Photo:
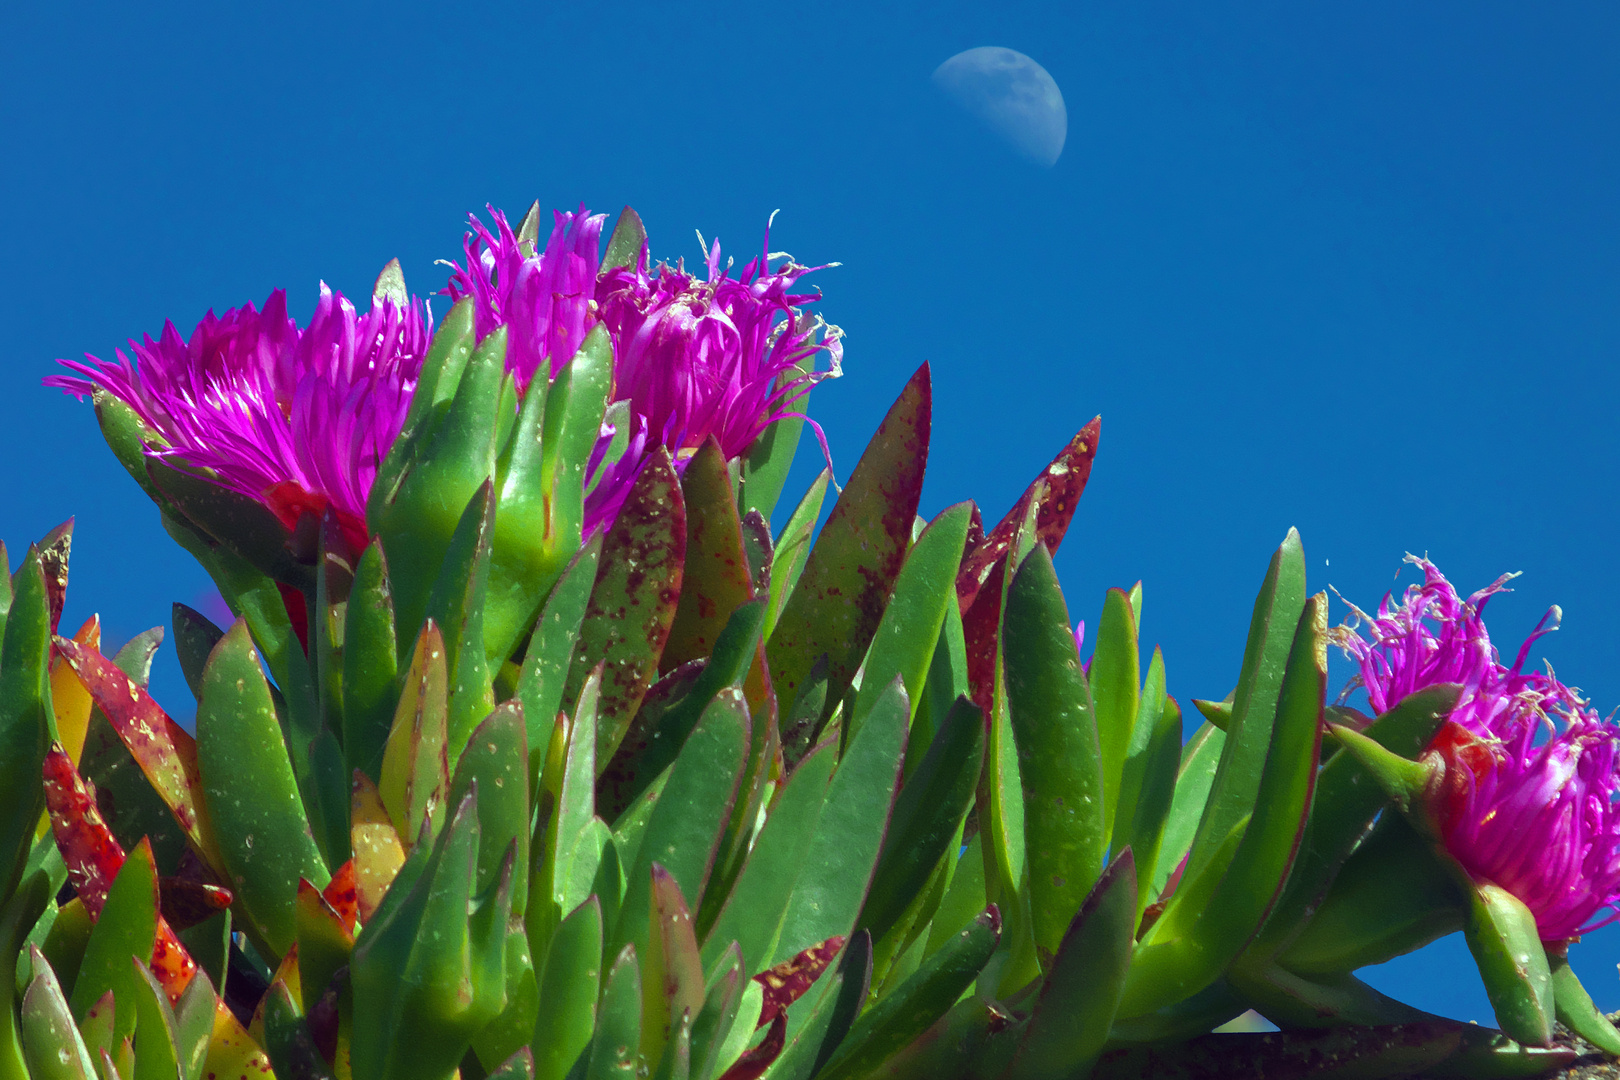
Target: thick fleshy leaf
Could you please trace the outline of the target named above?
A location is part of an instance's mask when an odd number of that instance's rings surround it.
[[[348,770],[361,769],[374,779],[380,776],[383,752],[392,724],[398,692],[398,659],[396,653],[396,630],[387,561],[380,542],[374,540],[359,557],[345,612],[342,685],[343,747]]]
[[[588,1045],[595,1025],[603,942],[602,909],[594,895],[563,919],[552,938],[539,995],[544,1005],[538,1013],[532,1046],[535,1050],[535,1080],[563,1080],[579,1055]]]
[[[1246,962],[1228,973],[1227,983],[1262,1015],[1285,1030],[1352,1025],[1371,1026],[1414,1022],[1426,1019],[1427,1014],[1384,995],[1347,972],[1304,976],[1276,965],[1262,966]]]
[[[763,989],[760,1014],[755,1027],[763,1027],[785,1013],[792,1004],[808,992],[842,950],[847,939],[842,936],[837,936],[810,947],[790,958],[768,968],[753,977]]]
[[[1055,553],[1064,537],[1088,481],[1100,434],[1099,416],[1077,433],[1033,482],[992,532],[974,545],[965,557],[957,579],[957,589],[960,611],[966,616],[997,565],[1016,545],[1018,535],[1033,508],[1036,535],[1049,552]]]
[[[1102,871],[1106,837],[1103,784],[1093,703],[1050,555],[1038,545],[1021,567],[1007,592],[1004,655],[1009,713],[1016,740],[1035,944],[1049,953],[1055,952],[1068,928],[1071,913],[1078,909]]]
[[[375,785],[365,773],[356,770],[353,776],[350,819],[352,860],[357,911],[361,922],[368,922],[405,861],[406,849]]]
[[[1008,1080],[1057,1080],[1086,1075],[1108,1038],[1130,960],[1136,924],[1137,891],[1134,861],[1128,847],[1110,863],[1073,919],[1056,952],[1018,1050],[1018,1056],[1007,1074]]]
[[[448,674],[444,643],[438,627],[429,620],[417,640],[395,712],[395,719],[384,750],[378,792],[401,839],[409,846],[418,843],[426,825],[426,838],[431,841],[441,827],[449,794],[448,735]]]
[[[1147,683],[1150,692],[1144,694],[1124,775],[1121,816],[1116,819],[1111,849],[1123,851],[1128,846],[1137,856],[1138,917],[1153,899],[1152,882],[1174,797],[1181,752],[1182,716],[1178,702],[1164,694],[1163,659],[1156,648]]]
[[[1334,877],[1388,802],[1388,796],[1354,754],[1339,754],[1321,767],[1312,806],[1310,826],[1283,895],[1257,939],[1245,954],[1244,964],[1268,961],[1310,921]],[[1458,700],[1462,688],[1454,685],[1437,685],[1409,695],[1365,728],[1363,736],[1404,759],[1419,755]]]
[[[20,1033],[30,1075],[38,1080],[97,1080],[94,1061],[74,1021],[72,1013],[55,974],[36,948],[31,955],[34,975],[21,1001],[20,1016]]]
[[[725,687],[741,687],[757,657],[762,631],[764,603],[751,600],[735,610],[713,646],[713,656],[700,668],[693,666],[691,681],[679,698],[653,709],[643,708],[632,722],[615,756],[602,772],[597,799],[605,817],[613,819],[651,784],[674,760],[699,718]],[[680,689],[678,680],[672,691]]]
[[[1096,640],[1088,681],[1094,703],[1093,715],[1102,761],[1104,837],[1112,836],[1116,812],[1122,804],[1122,781],[1132,736],[1140,706],[1141,679],[1137,623],[1129,598],[1124,591],[1116,588],[1108,590],[1096,632]]]
[[[212,860],[212,846],[199,817],[198,802],[203,787],[195,739],[176,724],[157,704],[144,689],[99,652],[76,642],[58,638],[56,642],[58,652],[76,673],[157,793],[162,797],[192,845]]]
[[[1189,853],[1187,874],[1199,874],[1237,821],[1253,812],[1272,737],[1279,692],[1305,601],[1305,570],[1303,550],[1297,532],[1291,529],[1273,557],[1255,604],[1230,722],[1218,766]]]
[[[296,918],[297,958],[300,985],[306,1001],[312,1008],[331,983],[338,970],[347,965],[353,945],[353,931],[321,893],[306,880],[300,880],[298,887]]]
[[[300,590],[314,589],[314,560],[300,561],[293,553],[292,535],[278,517],[261,501],[223,486],[202,475],[170,463],[171,459],[148,458],[146,466],[153,485],[162,492],[167,503],[197,529],[267,576]]]
[[[802,863],[770,960],[774,964],[833,936],[851,934],[866,897],[888,825],[906,742],[909,705],[901,681],[896,677],[844,754],[832,778],[815,835],[803,853]]]
[[[873,949],[870,935],[863,931],[854,935],[846,945],[837,968],[817,980],[787,1017],[785,1046],[771,1075],[776,1080],[806,1080],[819,1074],[849,1033],[858,1016],[869,1000],[871,990]]]
[[[1278,696],[1266,762],[1250,818],[1219,885],[1207,903],[1192,901],[1193,893],[1173,895],[1161,918],[1144,934],[1132,962],[1119,1011],[1123,1016],[1137,1016],[1188,998],[1214,981],[1253,937],[1272,906],[1289,871],[1306,824],[1317,771],[1327,679],[1326,594],[1318,594],[1307,601],[1298,622]],[[1211,859],[1200,871],[1200,875],[1214,874],[1220,864]],[[1228,837],[1240,830],[1235,824]]]
[[[204,673],[203,694],[198,710],[198,762],[210,820],[216,832],[218,851],[246,926],[277,957],[294,944],[296,889],[301,876],[323,887],[330,878],[305,816],[273,702],[244,621],[239,619],[212,652]]]
[[[895,675],[901,676],[915,712],[924,699],[923,689],[949,607],[955,603],[954,578],[962,556],[970,514],[970,504],[960,503],[941,512],[907,551],[891,598],[885,608],[868,653],[852,716],[846,723],[852,736],[882,692]]]
[[[113,1039],[123,1039],[136,1029],[135,982],[139,978],[130,959],[151,956],[158,932],[158,881],[149,846],[138,847],[123,864],[112,883],[88,941],[71,996],[75,1016],[81,1019],[109,991],[124,1005],[114,1013]]]
[[[50,689],[57,739],[77,765],[81,757],[94,704],[87,690],[64,658],[59,655],[52,659],[50,669]],[[74,636],[73,642],[98,652],[100,647],[100,616],[92,615]]]
[[[175,603],[172,607],[172,621],[176,654],[188,686],[194,697],[200,696],[202,671],[209,654],[225,632],[202,614],[183,604]]]
[[[819,656],[828,655],[830,700],[840,700],[865,654],[882,617],[908,549],[926,467],[931,411],[931,382],[926,363],[912,377],[865,450],[814,545],[802,575],[782,609],[768,643],[770,670],[779,695],[792,701]]]
[[[1421,838],[1400,815],[1386,814],[1345,863],[1311,919],[1277,955],[1279,965],[1312,977],[1378,964],[1411,951],[1439,937],[1463,929],[1468,916],[1468,902],[1451,869],[1445,866],[1427,841]]]
[[[1421,831],[1431,831],[1422,800],[1433,779],[1435,770],[1441,766],[1416,762],[1391,751],[1366,734],[1341,724],[1329,724],[1329,730],[1350,759],[1355,761],[1387,799],[1395,803]]]
[[[575,700],[589,673],[600,663],[606,663],[598,712],[598,768],[604,767],[611,758],[654,679],[680,596],[685,548],[685,512],[678,477],[667,451],[660,449],[645,464],[604,541],[597,574],[570,667],[564,702]]]
[[[1595,1005],[1568,962],[1566,953],[1561,949],[1548,949],[1547,958],[1550,969],[1557,1021],[1610,1056],[1620,1055],[1620,1033],[1613,1024]]]
[[[0,896],[9,895],[21,875],[44,805],[38,780],[48,744],[54,737],[54,719],[50,693],[51,625],[50,601],[40,555],[33,547],[11,581],[11,604],[0,643]]]
[[[264,1048],[278,1076],[292,1080],[330,1080],[331,1074],[316,1045],[304,1018],[285,984],[278,981],[271,988],[265,999],[263,1024],[264,1028]]]
[[[686,548],[680,595],[676,615],[658,665],[662,674],[683,663],[712,655],[719,635],[736,609],[753,599],[753,587],[742,535],[741,523],[724,454],[713,436],[688,461],[680,482],[686,513]]]
[[[69,561],[75,520],[71,518],[52,529],[37,544],[46,590],[48,605],[50,633],[54,635],[57,631],[64,606],[68,580]]]
[[[738,792],[749,739],[749,715],[740,691],[728,688],[717,696],[686,740],[651,811],[642,838],[628,864],[627,889],[607,952],[617,955],[620,945],[632,941],[645,953],[652,863],[660,863],[694,905],[700,903],[721,835]]]
[[[689,1019],[697,1014],[703,1004],[705,981],[691,914],[678,885],[666,870],[655,862],[650,867],[651,885],[650,926],[643,970],[643,1026],[641,1036],[641,1054],[649,1063],[662,1060],[684,1015]]]
[[[538,756],[544,752],[553,722],[561,708],[572,656],[593,588],[602,544],[601,536],[593,536],[570,561],[543,604],[524,659],[518,687],[518,698],[522,702],[531,756],[531,781],[539,780]]]
[[[643,1003],[640,975],[635,947],[627,944],[618,954],[606,978],[595,1036],[590,1047],[584,1080],[635,1080],[638,1068]]]
[[[1502,1031],[1516,1041],[1533,1046],[1547,1046],[1551,1042],[1554,1013],[1554,983],[1546,954],[1539,940],[1534,914],[1512,893],[1489,882],[1475,883],[1470,896],[1470,916],[1464,932]]]
[[[927,1030],[941,1016],[961,997],[989,960],[1000,938],[1001,922],[999,910],[993,905],[937,952],[927,958],[911,977],[862,1013],[816,1075],[827,1080],[850,1080],[867,1075]]]
[[[986,734],[983,713],[965,697],[958,700],[919,766],[900,790],[870,891],[858,925],[871,931],[874,940],[882,941],[917,898],[918,886],[953,848],[964,816],[972,805],[985,755]]]
[[[130,956],[127,961],[136,976],[129,985],[134,993],[121,999],[126,1010],[132,1006],[137,1016],[136,1025],[138,1035],[135,1045],[135,1080],[174,1080],[179,1077],[181,1058],[177,1038],[177,1021],[170,1003],[162,987],[139,959]]]
[[[1164,891],[1173,875],[1183,868],[1204,809],[1224,749],[1225,731],[1205,722],[1183,746],[1170,809],[1161,840],[1160,854],[1154,869],[1149,894],[1156,897]]]
[[[765,966],[773,951],[775,939],[803,865],[803,855],[817,831],[837,755],[835,746],[828,740],[805,757],[783,783],[725,905],[704,944],[703,959],[707,966],[717,962],[722,952],[734,942],[741,950],[745,976]]]
[[[621,212],[607,245],[601,266],[602,272],[618,268],[629,268],[635,265],[648,238],[640,216],[627,205]]]
[[[770,638],[784,605],[799,581],[808,558],[814,532],[831,478],[830,472],[824,469],[812,483],[777,536],[774,545],[769,593],[766,637]]]
[[[481,833],[473,893],[482,893],[495,883],[510,846],[516,845],[517,865],[525,869],[513,883],[513,905],[521,910],[526,903],[530,837],[530,803],[527,788],[528,757],[524,719],[518,702],[510,702],[497,707],[471,735],[450,784],[450,805],[459,805],[476,783],[479,794],[477,810]]]
[[[483,617],[487,599],[490,540],[494,525],[494,496],[488,481],[477,489],[466,507],[451,538],[443,566],[428,603],[428,621],[442,632],[449,686],[447,722],[447,753],[450,764],[457,762],[473,728],[495,705],[488,665],[484,650]]]

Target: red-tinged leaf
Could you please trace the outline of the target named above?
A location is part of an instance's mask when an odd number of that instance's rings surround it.
[[[843,947],[847,939],[845,935],[836,935],[819,944],[806,949],[790,959],[767,969],[754,976],[754,980],[760,983],[763,991],[763,1001],[758,1026],[763,1026],[784,1015],[788,1007],[804,994],[829,965]]]
[[[226,887],[185,877],[163,877],[160,881],[162,914],[172,927],[181,930],[187,929],[228,908],[234,899],[232,892]]]
[[[216,868],[219,863],[206,839],[197,810],[201,782],[195,740],[168,717],[146,691],[98,651],[59,636],[54,640],[59,652],[79,678],[195,848]]]
[[[983,542],[985,538],[982,513],[976,501],[970,500],[970,519],[968,533],[965,541],[963,558],[965,562]]]
[[[736,608],[755,598],[740,521],[724,453],[712,436],[688,462],[680,483],[686,514],[686,544],[680,594],[675,618],[659,662],[659,673],[664,674],[683,663],[712,655],[717,638]]]
[[[1100,434],[1100,417],[1094,419],[1074,437],[1032,483],[991,533],[978,545],[971,542],[958,577],[957,590],[960,609],[966,617],[998,563],[1013,545],[1032,502],[1037,502],[1036,535],[1054,555],[1065,535],[1089,478]]]
[[[986,716],[993,716],[995,676],[1006,561],[1005,554],[991,569],[973,604],[966,612],[963,623],[968,675],[972,699]]]
[[[68,565],[74,522],[72,517],[54,529],[43,538],[38,545],[41,566],[46,587],[50,618],[50,628],[52,635],[57,632],[65,602],[65,594],[68,582]]]
[[[785,1045],[786,1014],[778,1014],[771,1023],[771,1029],[760,1044],[746,1053],[721,1076],[720,1080],[758,1080],[779,1057]]]
[[[93,795],[63,748],[57,742],[47,751],[43,772],[46,803],[59,850],[67,867],[70,881],[92,919],[99,917],[110,887],[125,859],[125,852],[105,823]]]
[[[44,768],[44,785],[47,805],[56,839],[76,893],[93,920],[98,918],[105,904],[110,886],[125,862],[126,854],[104,822],[90,790],[60,744],[53,744],[47,753]],[[157,936],[150,968],[172,1003],[177,1003],[196,971],[196,964],[181,944],[166,920],[158,917]]]
[[[606,767],[657,674],[659,660],[676,613],[681,588],[686,546],[686,516],[679,479],[668,451],[661,448],[645,464],[604,542],[597,574],[568,674],[565,704],[575,701],[594,667],[605,662],[598,708],[598,768]]]
[[[335,871],[330,882],[322,891],[322,896],[341,919],[346,929],[352,934],[356,932],[359,919],[359,897],[357,873],[352,857]]]
[[[865,656],[887,606],[911,540],[926,467],[931,426],[931,385],[928,364],[922,365],[907,384],[864,451],[809,554],[802,575],[787,600],[768,642],[770,670],[779,700],[792,703],[820,655],[828,656],[828,698],[840,701]]]

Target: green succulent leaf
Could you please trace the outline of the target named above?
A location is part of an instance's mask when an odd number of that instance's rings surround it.
[[[674,618],[681,589],[685,545],[685,512],[679,480],[667,450],[659,448],[643,467],[604,541],[595,581],[570,666],[564,701],[574,700],[589,673],[599,663],[606,663],[598,715],[598,769],[606,767],[657,674],[658,661]]]
[[[961,561],[971,510],[969,503],[960,503],[941,512],[907,551],[893,593],[883,613],[864,664],[862,682],[846,732],[853,736],[891,679],[899,674],[915,710],[924,699],[924,688],[948,609],[955,606],[955,575]]]
[[[728,948],[740,948],[744,978],[757,974],[771,963],[776,938],[803,866],[803,856],[817,832],[836,759],[836,747],[829,740],[808,754],[784,781],[747,860],[715,924],[704,942],[702,957],[706,966],[717,964]]]
[[[591,1044],[584,1080],[636,1080],[640,1060],[639,1049],[643,1016],[642,988],[636,950],[633,945],[626,945],[618,953],[606,980],[596,1032]]]
[[[552,938],[540,987],[540,999],[544,1004],[537,1015],[532,1044],[535,1055],[535,1080],[563,1080],[589,1044],[596,1024],[596,1007],[601,978],[603,938],[603,913],[599,901],[593,895],[563,919]]]
[[[1056,951],[1069,925],[1071,913],[1078,909],[1101,873],[1106,842],[1103,781],[1094,706],[1050,555],[1038,545],[1021,567],[1008,589],[1004,630],[1004,660],[1009,711],[1018,754],[1035,944],[1049,954]]]
[[[637,264],[647,240],[645,228],[638,214],[627,205],[622,211],[611,234],[601,266],[602,273],[613,269],[632,268]]]
[[[135,976],[130,985],[133,993],[122,998],[126,1010],[132,1009],[136,1014],[134,1080],[181,1080],[181,1057],[177,1037],[177,1020],[164,990],[144,963],[135,956],[126,959]]]
[[[203,692],[197,715],[197,756],[207,805],[222,863],[247,925],[276,957],[285,953],[295,940],[295,905],[298,880],[301,876],[323,888],[330,878],[304,811],[270,692],[244,620],[238,620],[211,653],[203,675]]]
[[[1095,649],[1089,672],[1089,684],[1094,702],[1094,721],[1097,731],[1103,769],[1103,811],[1105,836],[1112,836],[1116,808],[1122,804],[1121,784],[1140,705],[1141,683],[1137,622],[1128,596],[1122,589],[1108,589],[1097,631]]]
[[[448,676],[443,639],[436,624],[427,623],[417,640],[398,700],[393,725],[385,746],[378,787],[380,798],[402,840],[408,845],[431,841],[439,834],[449,794],[448,737]]]
[[[913,376],[866,448],[811,551],[802,576],[785,603],[768,643],[769,665],[778,694],[791,701],[820,655],[828,655],[830,700],[841,700],[874,637],[909,546],[926,464],[931,412],[930,374],[926,364]]]
[[[1123,1016],[1138,1016],[1189,997],[1213,982],[1247,945],[1272,907],[1293,862],[1308,815],[1317,768],[1326,691],[1326,595],[1320,593],[1308,600],[1300,617],[1274,711],[1269,751],[1251,817],[1220,884],[1207,904],[1193,905],[1180,896],[1173,896],[1162,917],[1144,935],[1132,963],[1119,1010]],[[1210,860],[1203,872],[1215,871],[1219,864]]]
[[[208,656],[225,632],[204,615],[183,604],[175,603],[172,610],[175,650],[183,674],[194,697],[200,697],[202,671]]]
[[[1164,891],[1169,880],[1187,856],[1205,807],[1225,744],[1225,731],[1205,722],[1183,746],[1170,809],[1161,839],[1160,854],[1153,871],[1150,895],[1157,897]]]
[[[11,581],[11,603],[0,642],[0,897],[11,895],[21,877],[34,837],[34,831],[45,806],[40,778],[47,747],[56,736],[49,675],[52,636],[50,599],[38,549],[32,547]]]
[[[1463,932],[1474,957],[1502,1031],[1517,1042],[1544,1047],[1551,1042],[1554,1013],[1554,983],[1546,955],[1539,938],[1534,915],[1516,896],[1495,884],[1475,883],[1469,898],[1469,918]]]
[[[814,837],[803,851],[802,862],[770,961],[777,964],[826,939],[851,933],[867,895],[887,829],[905,747],[910,707],[898,675],[848,746],[833,775]]]
[[[150,959],[156,942],[159,905],[158,877],[149,845],[140,845],[130,852],[109,889],[106,902],[92,929],[70,998],[75,1017],[83,1023],[88,1011],[110,992],[125,1005],[114,1014],[111,1036],[114,1041],[130,1036],[136,1025],[137,972],[130,960]]]
[[[479,795],[477,811],[480,828],[480,841],[474,891],[482,894],[498,880],[508,849],[516,844],[517,866],[524,869],[513,883],[513,906],[519,910],[526,908],[530,839],[530,802],[527,787],[528,754],[524,718],[519,704],[511,701],[496,708],[471,735],[450,783],[450,805],[459,805],[476,785]]]
[[[1255,604],[1233,706],[1233,712],[1217,768],[1188,856],[1187,874],[1198,875],[1236,822],[1253,812],[1271,744],[1279,692],[1305,602],[1305,571],[1303,550],[1297,532],[1291,529],[1272,559]]]
[[[342,686],[343,747],[348,768],[361,770],[375,780],[380,777],[383,752],[392,725],[398,693],[398,661],[393,603],[386,559],[380,541],[373,541],[359,557],[345,613]]]
[[[538,779],[539,772],[535,757],[545,751],[546,738],[561,707],[572,656],[594,585],[602,544],[601,536],[593,536],[568,563],[543,605],[525,655],[517,695],[523,706],[531,755],[531,778]]]
[[[705,981],[691,914],[680,889],[668,871],[655,862],[650,867],[650,925],[644,966],[641,1055],[648,1062],[666,1061],[668,1054],[676,1052],[675,1038],[684,1021],[687,1026],[688,1057],[691,1019],[702,1009],[705,993]]]
[[[167,459],[147,458],[146,467],[153,485],[162,492],[166,504],[191,524],[259,572],[302,591],[313,591],[315,583],[313,549],[302,560],[293,553],[295,539],[279,518],[262,501],[222,486],[213,479],[168,463]]]
[[[1609,1055],[1620,1055],[1620,1032],[1595,1005],[1568,962],[1566,952],[1561,949],[1547,949],[1547,956],[1550,972],[1557,1020],[1585,1040]]]
[[[33,976],[22,998],[19,1017],[22,1046],[27,1065],[27,1074],[38,1080],[97,1080],[95,1061],[79,1031],[68,1003],[54,972],[36,948],[30,953]]]
[[[771,636],[786,601],[795,589],[807,562],[814,532],[831,478],[830,472],[824,469],[812,483],[777,536],[774,546],[771,578],[769,584],[769,602],[766,637]]]
[[[850,1080],[867,1075],[922,1034],[957,1001],[981,971],[995,949],[1000,935],[1000,913],[993,905],[938,952],[927,958],[911,977],[859,1017],[818,1075],[826,1080]]]
[[[264,1048],[278,1076],[292,1080],[330,1080],[331,1075],[286,984],[277,979],[266,995],[263,1012]]]
[[[678,609],[659,663],[659,672],[667,672],[683,663],[713,655],[718,638],[736,609],[753,599],[753,590],[737,504],[734,498],[726,460],[717,440],[712,435],[688,461],[680,483],[686,511],[686,547]]]
[[[686,740],[652,809],[635,855],[628,860],[627,889],[607,953],[615,956],[623,943],[634,942],[645,955],[649,922],[651,866],[660,863],[694,905],[700,903],[721,835],[737,794],[749,738],[750,722],[746,704],[739,690],[727,689],[717,696]]]
[[[882,941],[916,899],[919,885],[948,854],[953,854],[952,841],[958,839],[962,821],[973,801],[985,754],[986,733],[983,713],[964,696],[957,701],[921,764],[899,792],[868,897],[857,925],[869,930],[876,941]]]
[[[1054,956],[1007,1080],[1055,1080],[1086,1075],[1106,1042],[1125,982],[1135,935],[1137,889],[1133,856],[1128,847],[1109,864],[1072,920]]]

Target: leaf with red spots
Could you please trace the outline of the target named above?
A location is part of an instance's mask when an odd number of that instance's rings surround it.
[[[171,926],[181,930],[187,929],[228,908],[233,901],[233,894],[225,887],[184,877],[163,877],[160,882],[162,913]]]
[[[126,854],[104,822],[90,790],[59,743],[53,745],[47,753],[44,769],[44,788],[53,830],[75,891],[93,920],[98,919],[107,901],[109,890],[126,860]],[[172,1002],[177,1002],[195,974],[196,965],[166,921],[159,915],[150,967]],[[151,862],[150,846],[143,840],[146,861]]]
[[[778,1014],[771,1022],[771,1029],[760,1044],[746,1053],[721,1076],[720,1080],[758,1080],[780,1055],[785,1045],[786,1027],[786,1014]]]
[[[802,996],[825,970],[843,947],[847,939],[845,935],[837,935],[804,950],[788,960],[767,969],[753,977],[760,984],[764,992],[761,1012],[757,1027],[773,1022],[795,1001]]]
[[[658,662],[674,620],[680,594],[686,548],[686,513],[679,478],[667,450],[660,447],[643,467],[605,539],[595,581],[568,674],[564,705],[574,702],[594,667],[605,662],[598,712],[598,768],[606,767],[658,672]]]
[[[70,518],[46,535],[38,544],[39,557],[45,580],[49,607],[51,633],[56,634],[65,602],[65,594],[68,582],[68,565],[75,519]]]
[[[931,425],[931,382],[927,363],[913,375],[868,445],[809,554],[802,574],[785,604],[768,643],[770,672],[779,701],[792,702],[821,654],[828,655],[828,702],[840,701],[866,653],[889,600],[911,539],[926,468]]]
[[[686,517],[686,547],[679,602],[674,622],[658,664],[663,674],[686,662],[712,655],[716,641],[734,610],[754,597],[742,530],[725,456],[712,435],[689,461],[681,481]]]
[[[358,925],[358,889],[355,863],[352,857],[335,871],[331,880],[322,891],[322,897],[340,918],[350,933],[354,933]]]
[[[144,689],[95,649],[58,636],[55,641],[58,652],[74,671],[168,808],[194,848],[216,869],[219,861],[197,812],[201,782],[195,740],[163,711]]]
[[[977,544],[971,543],[956,582],[960,611],[966,616],[997,565],[1012,547],[1031,506],[1036,506],[1035,532],[1039,538],[1054,555],[1065,535],[1088,481],[1100,435],[1100,420],[1098,416],[1077,433],[1033,482],[990,534]]]

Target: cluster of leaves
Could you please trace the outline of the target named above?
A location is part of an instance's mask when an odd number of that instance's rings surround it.
[[[0,1075],[59,1080],[224,1080],[256,1073],[336,1080],[659,1078],[694,1080],[1125,1076],[1193,1068],[1217,1050],[1199,1037],[1253,1007],[1291,1031],[1275,1052],[1353,1064],[1360,1074],[1531,1075],[1570,1056],[1544,1048],[1553,1013],[1609,1038],[1566,966],[1530,964],[1518,902],[1459,884],[1405,817],[1417,756],[1456,699],[1441,687],[1369,721],[1326,706],[1326,598],[1306,595],[1303,551],[1291,532],[1265,576],[1236,688],[1186,745],[1159,651],[1142,663],[1140,587],[1108,592],[1086,667],[1052,563],[1089,476],[1099,424],[1081,430],[988,534],[971,502],[917,518],[930,432],[930,376],[921,368],[894,404],[813,540],[831,478],[823,473],[776,532],[768,526],[798,440],[798,420],[781,421],[738,463],[709,442],[681,464],[655,453],[605,536],[580,536],[587,463],[606,409],[611,355],[597,332],[560,376],[518,400],[505,373],[502,330],[475,344],[468,307],[457,305],[437,333],[405,430],[381,469],[368,511],[369,546],[353,552],[330,514],[288,531],[259,505],[142,453],[139,421],[104,395],[96,403],[109,442],[240,617],[228,630],[177,604],[173,642],[198,707],[193,738],[145,693],[157,631],[104,658],[94,625],[59,638],[69,530],[36,544],[10,581],[0,665],[0,965]],[[1467,928],[1509,1035],[1436,1020],[1383,997],[1349,974],[1460,926]]]

